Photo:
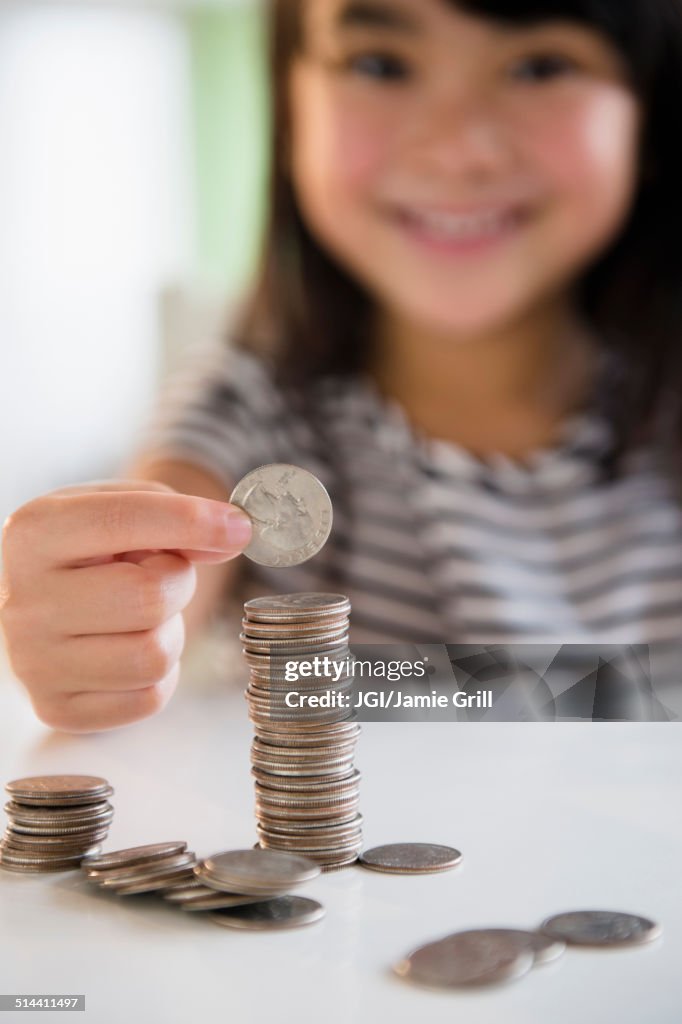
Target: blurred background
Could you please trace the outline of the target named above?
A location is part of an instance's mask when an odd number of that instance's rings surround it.
[[[56,487],[117,474],[155,402],[161,381],[189,345],[204,344],[222,330],[255,268],[264,214],[268,119],[263,8],[259,0],[129,0],[1,0],[0,15],[0,522],[21,503]]]

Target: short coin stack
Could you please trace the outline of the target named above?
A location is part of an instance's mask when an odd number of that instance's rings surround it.
[[[0,865],[6,869],[21,872],[44,872],[77,868],[84,857],[101,849],[100,843],[106,838],[114,811],[107,799],[115,792],[106,780],[100,777],[77,775],[54,775],[23,778],[8,783],[5,788],[11,799],[4,806],[10,821],[0,842]]]
[[[348,703],[352,682],[352,658],[348,644],[350,601],[342,594],[302,593],[257,598],[246,602],[240,638],[251,675],[246,695],[255,732],[251,753],[252,773],[255,778],[257,825],[260,847],[304,854],[327,870],[354,863],[362,844],[361,817],[358,811],[360,774],[352,764],[360,728]],[[291,707],[285,698],[294,691],[305,697],[303,706]],[[325,698],[321,707],[307,702]],[[298,668],[292,679],[292,663]]]
[[[187,845],[183,840],[142,846],[118,851],[89,855],[80,865],[89,880],[120,896],[135,895],[158,891],[166,891],[172,886],[186,883],[194,878],[193,870],[196,860],[194,853],[186,849]]]

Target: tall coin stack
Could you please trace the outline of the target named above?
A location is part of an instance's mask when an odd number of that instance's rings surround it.
[[[10,821],[0,842],[0,865],[7,869],[20,872],[37,872],[75,869],[86,855],[93,855],[101,850],[101,842],[106,838],[114,811],[108,799],[114,792],[107,780],[99,777],[78,775],[53,775],[22,778],[9,782],[5,788],[11,799],[4,806]]]
[[[251,771],[255,778],[257,828],[260,847],[300,853],[317,862],[326,871],[355,862],[362,845],[362,815],[358,812],[360,772],[354,768],[354,751],[360,728],[349,699],[352,682],[352,657],[348,643],[350,602],[345,595],[302,593],[257,598],[245,602],[240,638],[251,675],[246,695],[255,732],[251,750]],[[289,707],[285,698],[295,691],[305,698],[302,707]],[[324,699],[321,706],[309,706],[308,697]],[[292,679],[292,662],[297,664],[296,679]],[[312,663],[318,668],[308,675]]]

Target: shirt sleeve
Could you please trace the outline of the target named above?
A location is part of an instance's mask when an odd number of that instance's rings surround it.
[[[265,363],[256,355],[235,348],[224,342],[216,342],[197,348],[193,348],[164,382],[156,405],[148,416],[137,436],[135,447],[137,453],[146,458],[175,458],[190,462],[210,472],[230,488],[251,469],[277,460],[274,452],[275,425],[282,401]]]

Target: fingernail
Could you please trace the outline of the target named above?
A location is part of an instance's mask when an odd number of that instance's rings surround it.
[[[248,515],[240,509],[231,509],[228,517],[229,533],[229,539],[237,546],[244,547],[250,542],[252,534],[252,524]]]

